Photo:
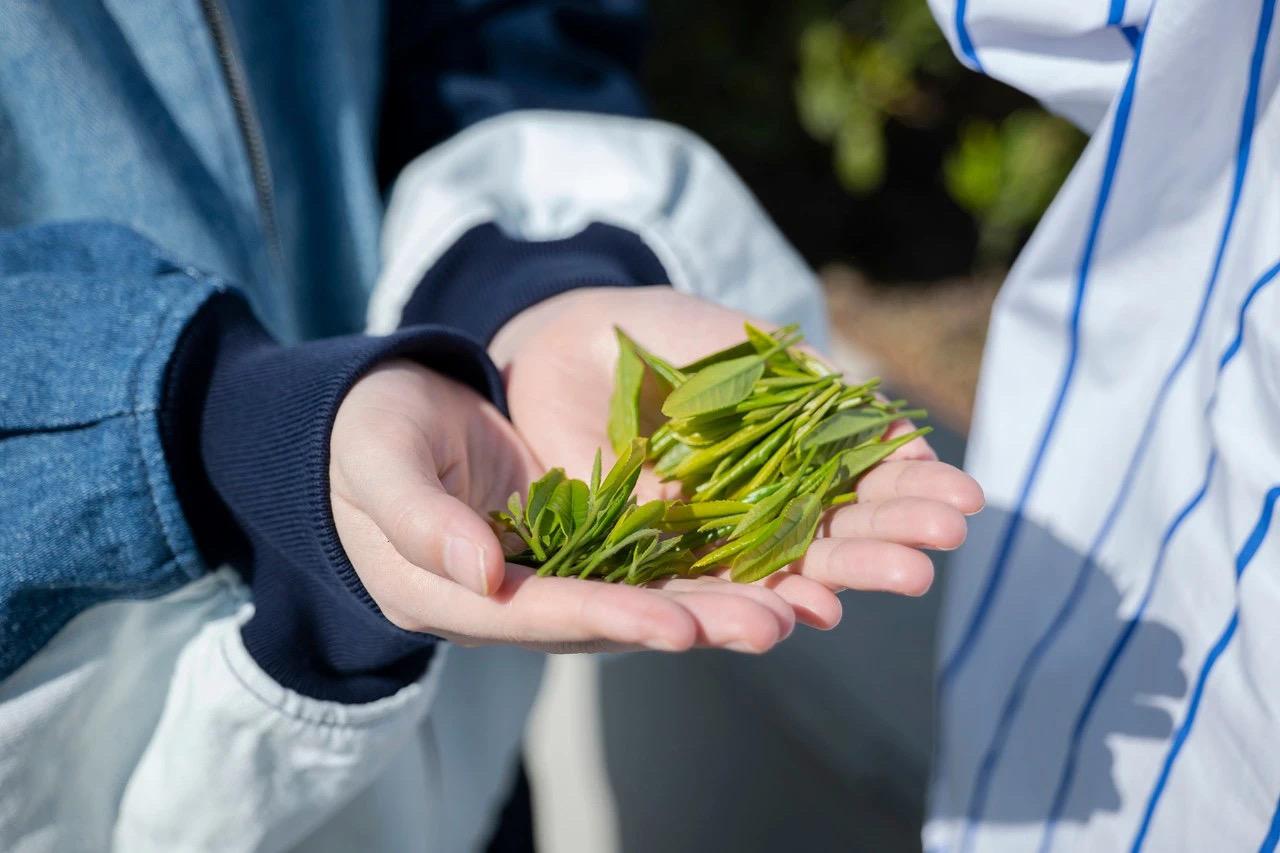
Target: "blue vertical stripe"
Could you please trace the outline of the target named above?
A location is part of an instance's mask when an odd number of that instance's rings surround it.
[[[1145,842],[1153,815],[1167,784],[1173,764],[1186,741],[1196,717],[1208,677],[1217,661],[1230,642],[1238,626],[1239,615],[1236,609],[1226,627],[1212,647],[1198,676],[1192,695],[1187,717],[1176,732],[1144,811],[1137,833],[1131,845],[1131,853],[1140,850]]]
[[[985,71],[976,53],[976,49],[969,33],[966,20],[967,14],[967,0],[956,0],[954,19],[957,40],[962,56],[973,70],[980,72]]]
[[[1125,6],[1125,0],[1110,0],[1110,5],[1107,23],[1110,27],[1120,25],[1124,18]]]
[[[1130,46],[1136,49],[1138,43],[1141,37],[1142,32],[1137,26],[1125,26],[1119,28],[1122,34],[1128,42]]]
[[[1239,607],[1237,603],[1227,624],[1212,647],[1198,674],[1184,721],[1175,733],[1148,800],[1131,847],[1131,853],[1136,853],[1143,847],[1155,812],[1165,791],[1174,764],[1193,730],[1207,682],[1217,662],[1232,640],[1239,624]],[[1237,587],[1242,576],[1263,542],[1270,526],[1276,499],[1280,496],[1280,486],[1273,486],[1266,494],[1258,520],[1236,559],[1235,572]]]
[[[1113,645],[1100,672],[1096,677],[1073,726],[1067,753],[1054,795],[1040,847],[1041,853],[1048,850],[1074,780],[1079,751],[1085,731],[1103,691],[1142,618],[1161,576],[1166,548],[1178,529],[1205,496],[1213,473],[1217,457],[1216,450],[1211,453],[1199,490],[1177,515],[1162,537],[1157,556],[1138,605]],[[1216,405],[1217,391],[1222,373],[1239,352],[1244,338],[1248,312],[1259,293],[1280,276],[1280,261],[1261,275],[1250,288],[1238,311],[1234,337],[1224,350],[1218,362],[1213,391],[1205,408],[1204,417],[1207,421]]]
[[[1259,847],[1259,853],[1272,853],[1276,850],[1277,844],[1280,840],[1280,804],[1278,804],[1271,821],[1268,832]]]
[[[1210,456],[1200,488],[1184,506],[1163,534],[1151,574],[1135,612],[1126,623],[1107,655],[1104,665],[1092,684],[1081,712],[1077,716],[1070,736],[1067,753],[1051,805],[1044,832],[1039,847],[1040,853],[1046,853],[1052,845],[1056,825],[1065,806],[1077,765],[1079,750],[1085,731],[1105,687],[1125,650],[1140,624],[1162,570],[1169,545],[1181,526],[1199,505],[1207,493],[1217,461],[1217,455],[1215,451]]]
[[[1120,487],[1094,540],[1078,567],[1071,587],[1059,610],[1035,643],[1019,670],[1003,706],[991,741],[978,767],[967,813],[966,837],[971,834],[971,826],[983,816],[991,782],[1028,688],[1044,656],[1052,646],[1082,598],[1093,571],[1092,566],[1111,532],[1122,508],[1126,502],[1172,388],[1199,342],[1210,303],[1217,284],[1237,213],[1250,158],[1263,61],[1274,10],[1274,0],[1264,0],[1254,44],[1240,126],[1231,195],[1207,282],[1189,335],[1163,380],[1139,434],[1139,441],[1122,477]]]
[[[986,578],[976,606],[951,655],[942,665],[939,676],[939,693],[944,694],[960,668],[969,656],[1003,579],[1021,523],[1023,514],[1055,430],[1074,376],[1080,344],[1080,324],[1084,298],[1103,219],[1114,182],[1130,117],[1141,55],[1140,41],[1117,105],[1098,194],[1078,269],[1073,305],[1068,325],[1068,355],[1053,403],[1011,514],[1002,534],[996,556]]]

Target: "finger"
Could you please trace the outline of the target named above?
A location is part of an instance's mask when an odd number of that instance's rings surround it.
[[[874,468],[859,481],[857,489],[860,500],[869,503],[899,497],[921,497],[947,503],[968,516],[978,512],[986,502],[981,488],[972,477],[951,465],[935,461],[903,460],[890,459]]]
[[[679,604],[694,620],[698,628],[697,645],[756,654],[764,653],[784,637],[776,614],[769,608],[745,596],[710,590],[704,588],[673,589],[665,592],[658,590],[652,591],[670,596],[670,600]]]
[[[508,643],[547,651],[606,650],[642,647],[667,651],[681,651],[692,647],[698,637],[696,622],[683,608],[653,590],[557,578],[537,578],[527,566],[507,565],[503,585],[491,596],[483,597],[440,575],[420,570],[395,550],[370,518],[360,515],[343,526],[342,542],[364,585],[385,616],[396,625],[407,630],[434,634],[466,646]]]
[[[683,651],[693,646],[699,636],[696,621],[681,605],[652,590],[566,578],[538,577],[526,567],[509,566],[503,586],[489,597],[480,597],[452,583],[430,576],[422,576],[432,587],[419,598],[421,629],[453,638],[464,644],[510,643],[530,647],[574,646],[578,648],[617,647],[643,647],[666,651]]]
[[[467,505],[447,492],[438,477],[435,459],[410,426],[385,421],[376,427],[370,426],[360,452],[345,452],[337,458],[350,502],[370,517],[397,551],[411,564],[456,581],[475,593],[486,595],[501,585],[505,568],[502,548],[489,524]]]
[[[761,587],[772,592],[789,607],[797,620],[807,625],[823,630],[828,630],[839,623],[842,613],[842,606],[838,598],[829,588],[818,582],[791,572],[776,572],[766,578],[748,585],[737,585],[744,588]],[[724,568],[715,571],[710,575],[725,580],[730,579],[730,569]]]
[[[867,591],[883,591],[912,596],[922,596],[931,586],[934,574],[931,560],[922,552],[897,544],[867,539],[818,539],[811,544],[805,556],[790,567],[790,571],[835,588],[846,588]]]
[[[842,606],[838,597],[826,586],[809,578],[789,572],[778,572],[756,583],[771,590],[790,606],[799,621],[811,627],[828,631],[838,625],[842,617]]]
[[[920,548],[939,550],[952,550],[964,543],[968,525],[963,513],[950,504],[931,499],[914,497],[899,497],[880,501],[850,504],[829,513],[823,521],[822,532],[825,537],[875,539]]]
[[[779,640],[784,639],[792,633],[795,627],[796,617],[794,610],[774,592],[762,586],[734,583],[717,576],[706,576],[699,578],[671,578],[648,584],[649,588],[663,590],[670,593],[695,592],[705,592],[728,596],[737,596],[763,608],[771,613],[777,624],[779,635]]]

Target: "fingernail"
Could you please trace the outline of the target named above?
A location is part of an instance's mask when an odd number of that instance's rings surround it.
[[[675,652],[679,650],[676,644],[665,638],[659,638],[648,641],[646,644],[650,649],[665,652]]]
[[[445,556],[450,575],[464,583],[469,588],[482,595],[489,595],[488,582],[483,550],[472,542],[462,537],[451,537],[446,541]]]
[[[761,653],[761,650],[755,648],[743,641],[734,641],[726,645],[726,649],[742,653],[757,655]]]

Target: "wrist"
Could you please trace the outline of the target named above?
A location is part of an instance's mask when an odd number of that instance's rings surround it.
[[[238,570],[251,591],[256,613],[240,628],[245,647],[261,668],[281,685],[308,696],[350,703],[371,701],[394,692],[422,674],[436,639],[401,629],[385,618],[349,562],[336,531],[330,504],[329,465],[332,431],[342,402],[358,381],[384,365],[426,376],[428,365],[502,404],[501,378],[480,346],[452,330],[422,325],[384,338],[352,336],[283,347],[265,332],[241,297],[229,294],[213,298],[191,321],[170,358],[158,413],[166,460],[182,510],[207,565],[228,563]]]
[[[425,273],[402,311],[400,325],[433,322],[462,330],[481,343],[488,344],[501,328],[528,309],[570,292],[602,286],[627,287],[665,283],[669,277],[660,262],[638,236],[620,227],[593,222],[572,236],[547,240],[531,240],[506,234],[496,223],[485,223],[469,230]]]

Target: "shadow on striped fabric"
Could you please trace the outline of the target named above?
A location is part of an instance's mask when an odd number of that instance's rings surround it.
[[[1008,584],[997,637],[991,637],[965,677],[957,681],[943,725],[940,759],[947,764],[946,782],[935,788],[932,812],[939,818],[964,818],[980,813],[986,823],[1020,824],[1041,822],[1050,807],[1056,775],[1066,752],[1075,712],[1114,637],[1122,630],[1129,614],[1112,579],[1090,562],[1077,610],[1056,636],[1055,648],[1033,680],[1013,687],[1034,713],[1023,714],[1014,729],[996,718],[991,695],[1005,693],[1038,636],[1059,611],[1065,584],[1082,565],[1083,555],[1028,517],[1021,519],[1022,536],[1015,561],[1010,564],[1010,579],[1022,575],[1022,581]],[[1113,777],[1113,756],[1108,742],[1117,738],[1167,740],[1174,726],[1170,713],[1157,706],[1166,698],[1182,698],[1189,688],[1180,664],[1184,644],[1168,625],[1152,620],[1142,622],[1134,634],[1128,664],[1111,685],[1085,740],[1079,744],[1078,781],[1060,816],[1069,821],[1083,820],[1099,811],[1116,812],[1122,805]],[[990,734],[998,727],[1006,729],[1009,760],[995,768],[980,766]],[[973,522],[999,530],[1008,523],[1009,511],[990,506]]]

